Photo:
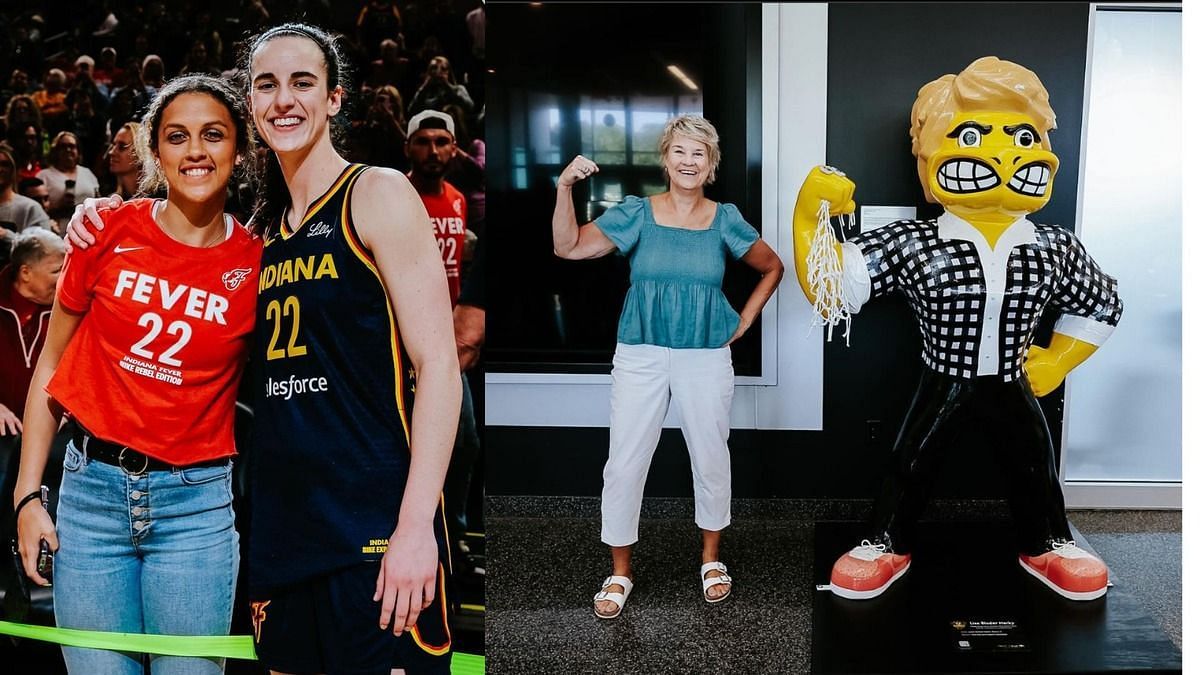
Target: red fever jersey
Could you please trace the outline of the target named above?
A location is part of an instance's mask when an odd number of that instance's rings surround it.
[[[60,277],[57,298],[66,310],[85,314],[46,390],[94,435],[179,466],[235,454],[233,431],[236,393],[247,359],[253,330],[261,241],[227,216],[230,237],[212,248],[197,248],[178,243],[163,232],[153,218],[154,200],[134,200],[114,211],[104,213],[105,228],[99,243],[69,255]]]
[[[466,207],[465,197],[455,188],[447,182],[443,181],[443,192],[439,195],[431,195],[421,194],[421,198],[430,218],[441,254],[444,262],[452,305],[457,303],[461,287],[461,265],[466,229],[465,225]]]

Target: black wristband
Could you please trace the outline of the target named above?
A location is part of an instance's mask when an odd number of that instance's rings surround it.
[[[18,503],[13,513],[14,522],[16,522],[20,512],[28,503],[34,500],[40,500],[41,496],[41,491],[40,489],[23,497]]]

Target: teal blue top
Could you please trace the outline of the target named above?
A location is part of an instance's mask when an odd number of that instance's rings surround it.
[[[609,209],[594,222],[631,263],[631,283],[619,321],[618,342],[628,344],[650,344],[673,348],[717,348],[727,343],[737,329],[739,317],[722,292],[727,251],[739,260],[759,238],[758,232],[748,224],[733,204],[718,204],[715,217],[707,230],[694,230],[661,225],[655,222],[649,198],[627,197],[622,203]]]

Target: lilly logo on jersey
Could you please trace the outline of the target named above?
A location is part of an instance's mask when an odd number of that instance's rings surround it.
[[[323,221],[319,221],[310,227],[307,237],[325,236],[328,237],[333,231],[333,227]]]
[[[232,291],[236,290],[252,271],[252,268],[236,268],[226,272],[222,276],[222,281],[227,290]]]

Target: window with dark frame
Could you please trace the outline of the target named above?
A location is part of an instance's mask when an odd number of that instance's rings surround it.
[[[688,6],[685,22],[677,5],[620,5],[621,20],[606,39],[593,11],[565,4],[539,6],[498,4],[488,14],[496,40],[488,46],[492,72],[488,87],[488,205],[491,224],[487,364],[488,372],[608,373],[629,273],[627,260],[615,254],[593,261],[564,261],[553,255],[551,225],[557,179],[566,163],[578,153],[594,159],[600,173],[577,185],[572,193],[579,222],[589,222],[629,195],[644,196],[664,191],[667,185],[659,164],[658,141],[667,119],[682,113],[700,113],[713,122],[721,136],[722,162],[716,183],[705,192],[712,200],[735,203],[753,226],[761,227],[761,9],[756,5],[720,4]],[[757,325],[733,347],[735,371],[740,375],[761,375],[761,332]],[[735,309],[741,309],[758,279],[748,267],[730,259],[724,289]],[[598,33],[577,56],[579,30]]]

